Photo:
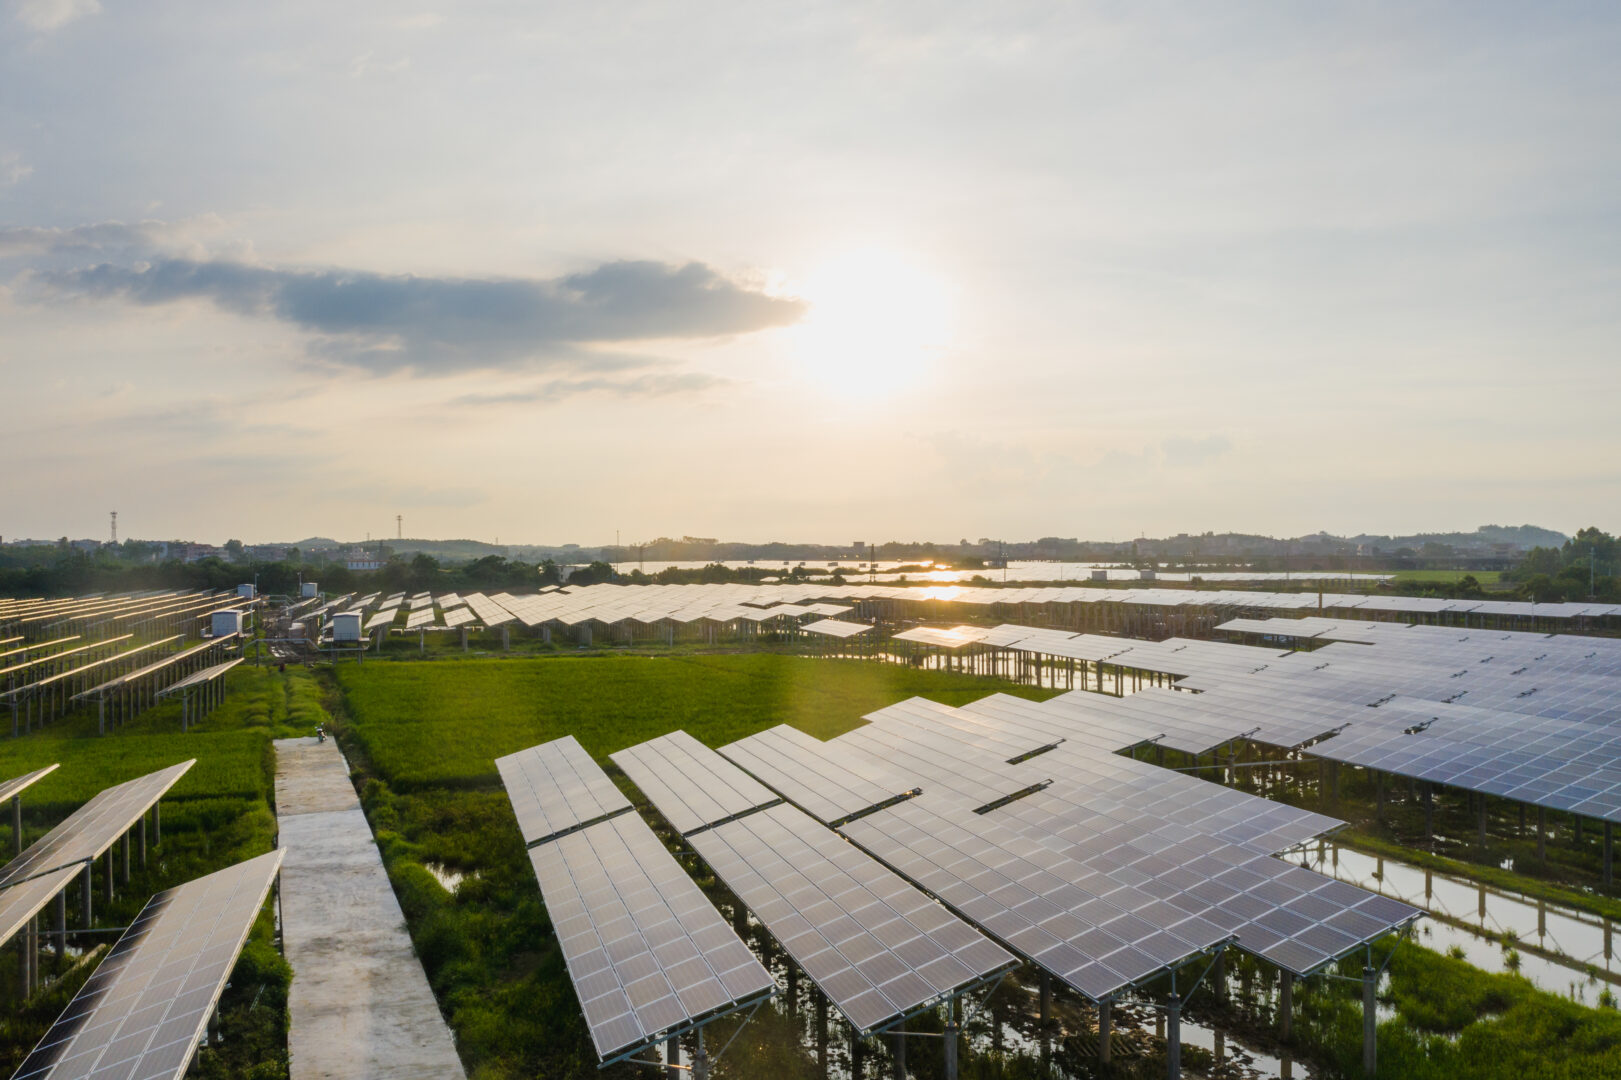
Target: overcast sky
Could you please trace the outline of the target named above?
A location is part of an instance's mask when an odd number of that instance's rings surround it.
[[[753,540],[1155,535],[1186,530],[1398,532],[1519,523],[1620,528],[1621,6],[1594,4],[633,4],[167,3],[162,0],[7,0],[0,28],[0,535],[103,535],[114,508],[124,536],[224,541],[392,535],[397,513],[410,536],[588,544],[686,534]]]

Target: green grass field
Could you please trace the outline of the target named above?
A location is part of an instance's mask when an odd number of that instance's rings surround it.
[[[1489,587],[1499,583],[1503,572],[1494,570],[1399,570],[1379,573],[1391,573],[1394,583],[1430,582],[1450,585],[1455,584],[1467,576],[1473,576],[1482,586]]]
[[[303,670],[279,673],[243,666],[232,672],[225,703],[189,733],[180,733],[179,705],[168,703],[146,712],[112,735],[98,737],[94,715],[73,715],[42,730],[0,744],[0,776],[13,776],[56,761],[61,768],[23,793],[25,844],[37,839],[101,789],[194,757],[197,762],[162,802],[163,839],[143,871],[137,859],[129,886],[120,888],[111,907],[97,899],[98,926],[126,926],[152,894],[271,849],[276,827],[270,801],[274,777],[273,738],[310,733],[323,717],[316,678]],[[285,1000],[291,973],[273,945],[274,925],[268,907],[256,926],[222,1004],[223,1045],[200,1052],[192,1076],[273,1080],[287,1075]],[[0,1066],[14,1070],[92,970],[87,965],[67,973],[0,1025]],[[42,982],[56,973],[42,962]]]
[[[680,727],[714,746],[783,722],[825,739],[857,725],[860,715],[919,692],[948,704],[961,704],[990,692],[986,680],[869,662],[812,660],[772,654],[710,655],[665,658],[599,656],[530,661],[500,660],[405,664],[344,664],[337,671],[354,724],[347,732],[383,779],[398,793],[423,787],[486,787],[498,783],[493,758],[570,733],[597,757]]]
[[[344,748],[365,777],[364,802],[424,966],[456,1034],[462,1056],[476,1080],[599,1076],[580,1013],[492,759],[572,732],[600,761],[613,751],[682,727],[712,746],[785,721],[823,738],[859,725],[861,714],[919,693],[945,703],[962,703],[998,689],[1043,698],[1050,693],[980,679],[883,664],[752,654],[670,658],[618,657],[343,665],[336,672],[343,699],[332,706]],[[774,1052],[745,1038],[720,1076],[745,1076],[767,1059],[777,1080],[812,1076],[785,1025],[757,1019],[748,1029],[756,1039],[775,1032]],[[468,874],[454,895],[441,885],[429,866]],[[615,1077],[647,1076],[645,1068],[623,1065],[599,1075]]]

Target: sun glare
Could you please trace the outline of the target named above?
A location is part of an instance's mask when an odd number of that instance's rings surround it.
[[[798,360],[803,377],[839,391],[889,395],[925,381],[949,342],[952,311],[946,284],[901,256],[879,248],[848,252],[819,266],[795,291],[811,305],[808,315],[795,331]]]

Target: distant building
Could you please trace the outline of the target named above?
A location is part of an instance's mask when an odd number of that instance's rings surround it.
[[[347,569],[351,571],[373,571],[381,569],[385,562],[375,554],[357,548],[348,550],[345,555],[345,564]]]

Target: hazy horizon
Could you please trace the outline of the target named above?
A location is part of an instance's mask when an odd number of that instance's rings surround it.
[[[1113,538],[1230,531],[1280,535],[1470,531],[1485,521],[1621,531],[1613,404],[1621,399],[1616,256],[1621,205],[1621,9],[1599,4],[1439,4],[1290,9],[1268,4],[713,8],[283,3],[249,10],[88,0],[25,0],[0,8],[0,378],[8,415],[0,535],[102,537],[116,508],[122,536],[261,542],[395,532],[529,544],[637,542],[665,532],[765,543],[768,536]]]

